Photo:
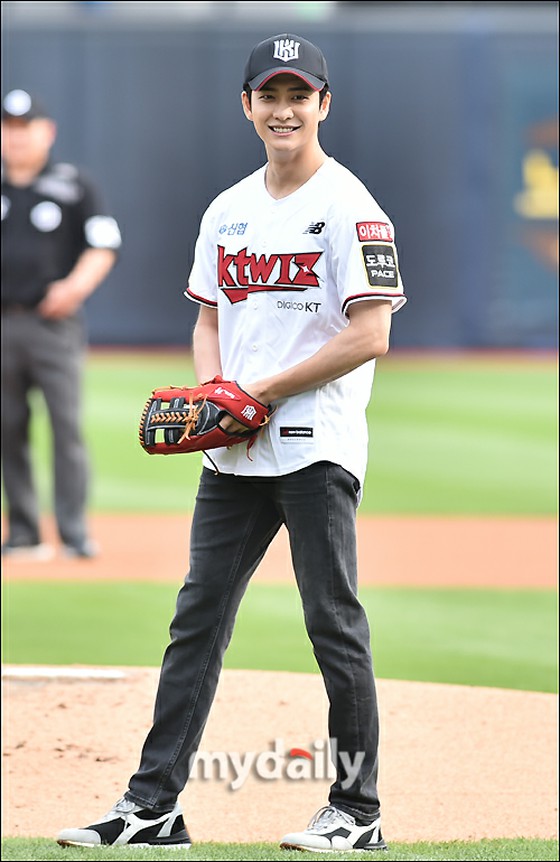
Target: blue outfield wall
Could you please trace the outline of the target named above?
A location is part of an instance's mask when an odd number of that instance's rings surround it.
[[[79,163],[101,182],[108,204],[123,226],[124,248],[117,268],[87,304],[90,338],[93,344],[181,345],[189,343],[197,307],[181,296],[192,260],[200,217],[213,196],[262,164],[265,150],[240,110],[242,68],[252,44],[273,33],[294,31],[317,42],[328,57],[334,105],[321,131],[324,148],[360,176],[395,223],[403,277],[410,301],[395,319],[392,341],[394,347],[463,347],[557,348],[558,196],[557,10],[535,7],[527,27],[478,4],[446,26],[444,9],[437,30],[425,26],[421,13],[408,11],[379,27],[375,12],[339,15],[322,22],[280,19],[142,24],[114,22],[108,14],[63,26],[49,21],[21,24],[4,14],[3,91],[18,86],[36,91],[51,107],[60,127],[54,156]]]

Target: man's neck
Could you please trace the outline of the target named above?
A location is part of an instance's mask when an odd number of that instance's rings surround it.
[[[309,155],[304,159],[291,158],[286,160],[280,159],[269,153],[269,158],[267,166],[265,181],[267,190],[272,197],[276,199],[284,198],[296,191],[302,186],[315,174],[328,158],[326,154],[320,148],[310,156]]]
[[[39,164],[10,166],[4,165],[4,170],[5,178],[13,185],[19,187],[24,187],[29,186],[43,169],[48,162],[44,161]]]

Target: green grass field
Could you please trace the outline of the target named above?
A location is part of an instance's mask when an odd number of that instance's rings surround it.
[[[521,361],[394,358],[389,356],[379,362],[368,414],[370,429],[370,460],[360,512],[427,514],[522,514],[549,515],[557,512],[557,371],[555,361]],[[91,453],[94,479],[91,504],[96,511],[132,512],[143,511],[180,512],[192,509],[202,456],[149,456],[138,444],[138,423],[143,406],[153,387],[195,383],[189,354],[135,354],[93,351],[87,363],[85,397],[85,431]],[[50,506],[50,441],[44,406],[37,397],[33,433],[39,486],[44,509]]]
[[[324,862],[325,854],[306,853],[299,854],[279,849],[275,844],[218,844],[208,843],[194,844],[188,852],[151,849],[149,850],[105,847],[98,851],[59,847],[54,841],[22,839],[3,839],[2,844],[2,859],[6,862],[36,860],[47,862],[73,862],[77,860],[102,860],[106,862],[128,862],[132,860],[163,860],[188,858],[189,862],[220,862],[225,859],[234,862],[291,862]],[[511,840],[501,839],[475,842],[416,843],[412,844],[391,843],[388,854],[373,854],[374,858],[394,862],[418,860],[473,862],[483,860],[491,862],[509,862],[513,860],[538,860],[542,862],[558,859],[558,842],[553,840],[519,839]],[[341,862],[359,862],[363,860],[372,860],[372,852],[352,853],[337,852],[331,857]]]
[[[556,628],[556,593],[552,591],[362,588],[361,597],[370,621],[376,672],[379,677],[553,692],[557,690]],[[4,585],[4,662],[19,664],[82,664],[158,666],[165,648],[177,590],[173,584],[119,583],[13,582]],[[298,592],[290,585],[251,584],[243,601],[225,663],[228,668],[317,672],[317,666],[305,632]]]

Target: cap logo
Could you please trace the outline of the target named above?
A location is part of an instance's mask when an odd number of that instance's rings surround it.
[[[286,63],[293,60],[297,60],[299,56],[299,48],[301,43],[294,40],[280,39],[274,41],[274,49],[273,58],[280,60]]]
[[[31,99],[28,93],[19,89],[17,90],[13,90],[7,94],[4,100],[3,105],[4,110],[14,116],[17,117],[25,115],[30,109],[32,104]]]

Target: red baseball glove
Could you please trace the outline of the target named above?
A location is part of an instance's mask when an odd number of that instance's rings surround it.
[[[267,423],[273,411],[271,407],[263,404],[242,390],[235,381],[226,381],[219,375],[210,381],[195,387],[173,387],[155,389],[146,403],[140,419],[139,432],[140,445],[150,454],[167,454],[186,453],[230,446],[246,441],[248,451],[262,427]],[[219,427],[220,420],[228,414],[247,427],[247,431],[230,433]],[[162,431],[163,439],[157,440],[158,431]]]

